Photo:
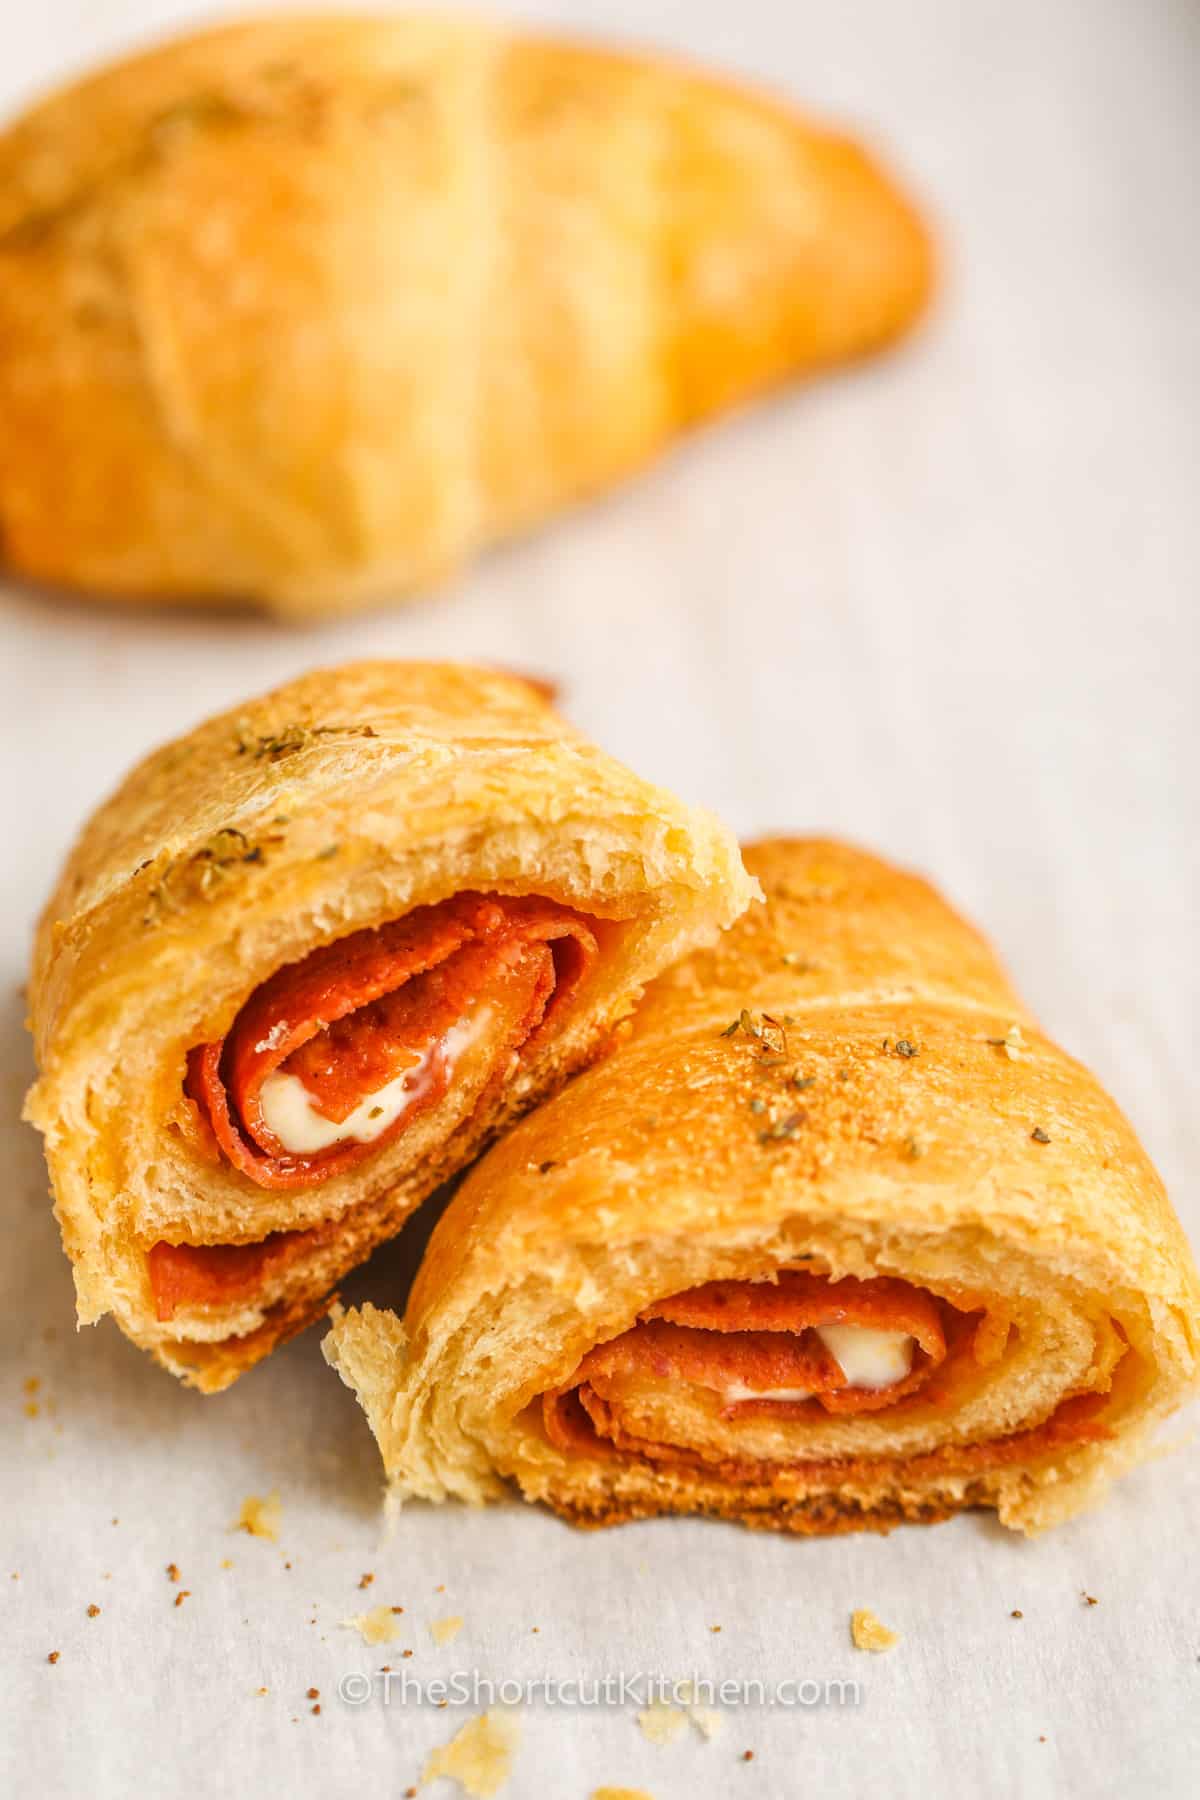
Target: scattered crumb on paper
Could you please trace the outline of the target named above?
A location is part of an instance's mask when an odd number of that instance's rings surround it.
[[[722,1729],[724,1722],[723,1716],[719,1710],[700,1706],[689,1706],[688,1711],[693,1722],[705,1739],[711,1740]]]
[[[621,1786],[603,1786],[593,1790],[589,1800],[652,1800],[652,1796],[642,1789],[637,1789]]]
[[[428,1783],[443,1777],[457,1782],[466,1794],[484,1800],[496,1793],[508,1780],[520,1735],[517,1717],[510,1711],[496,1709],[471,1719],[448,1744],[433,1751],[425,1766],[421,1782]]]
[[[343,1628],[357,1630],[367,1645],[381,1645],[394,1641],[397,1633],[396,1615],[389,1605],[380,1605],[368,1611],[341,1621]]]
[[[880,1652],[888,1650],[898,1642],[898,1635],[887,1627],[868,1609],[858,1609],[853,1612],[851,1619],[851,1634],[854,1645],[861,1650]]]
[[[656,1700],[637,1714],[637,1722],[643,1734],[649,1742],[661,1746],[673,1742],[687,1726],[687,1712],[662,1700]]]
[[[458,1635],[464,1624],[464,1619],[461,1615],[442,1617],[432,1622],[429,1629],[434,1642],[439,1646],[451,1643]]]
[[[688,1716],[704,1738],[709,1741],[720,1731],[724,1723],[723,1714],[717,1709],[694,1703],[694,1688],[692,1682],[684,1682],[679,1686],[678,1696],[685,1706]]]
[[[250,1495],[242,1503],[235,1528],[243,1530],[250,1534],[273,1542],[277,1541],[282,1518],[282,1508],[279,1492],[275,1489],[267,1496]]]

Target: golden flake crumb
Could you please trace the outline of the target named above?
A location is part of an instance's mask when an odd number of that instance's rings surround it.
[[[692,1705],[688,1710],[693,1723],[706,1740],[711,1740],[723,1728],[724,1718],[720,1711],[716,1709]]]
[[[880,1622],[874,1613],[867,1609],[859,1609],[853,1612],[851,1619],[851,1636],[855,1647],[861,1650],[876,1652],[886,1651],[895,1645],[899,1636]]]
[[[367,1645],[378,1645],[392,1642],[398,1632],[393,1609],[386,1605],[380,1605],[364,1613],[351,1616],[341,1622],[343,1628],[357,1630]]]
[[[593,1790],[589,1800],[652,1800],[651,1796],[643,1789],[635,1789],[623,1786],[604,1786]]]
[[[513,1758],[519,1739],[519,1724],[514,1714],[501,1710],[491,1710],[469,1721],[448,1744],[435,1750],[428,1759],[422,1778],[424,1784],[443,1777],[456,1781],[465,1792],[476,1800],[487,1800],[509,1780]]]
[[[463,1616],[454,1615],[435,1620],[430,1625],[430,1633],[436,1645],[441,1646],[451,1643],[458,1635],[464,1624]]]
[[[647,1740],[656,1745],[663,1746],[674,1741],[687,1726],[687,1714],[681,1708],[675,1707],[664,1701],[656,1700],[637,1714],[637,1723]]]
[[[687,1714],[696,1728],[706,1740],[711,1740],[723,1726],[724,1718],[719,1710],[696,1704],[694,1688],[692,1682],[683,1682],[678,1689],[678,1696],[686,1708]]]
[[[250,1535],[277,1542],[282,1516],[281,1498],[277,1490],[273,1491],[265,1497],[254,1495],[248,1496],[242,1503],[235,1528],[246,1531]]]

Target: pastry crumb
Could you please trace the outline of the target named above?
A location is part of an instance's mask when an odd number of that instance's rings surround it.
[[[186,1589],[180,1589],[175,1596],[174,1603],[175,1607],[179,1608],[183,1603],[186,1598],[191,1597],[191,1591]]]
[[[313,1686],[306,1690],[306,1698],[313,1700],[319,1699],[320,1695],[320,1691],[317,1687]]]
[[[253,1536],[277,1542],[282,1516],[282,1506],[278,1490],[274,1490],[266,1496],[250,1495],[243,1502],[234,1528],[242,1530]]]
[[[370,1587],[374,1580],[374,1574],[370,1572],[366,1572],[361,1575],[358,1585],[359,1589],[364,1590]]]
[[[724,1715],[718,1710],[700,1705],[695,1702],[695,1692],[692,1682],[684,1682],[679,1687],[678,1694],[692,1723],[706,1740],[711,1740],[724,1725]]]
[[[898,1634],[887,1628],[870,1609],[857,1609],[851,1615],[851,1636],[856,1649],[874,1652],[884,1652],[898,1643]]]
[[[98,1604],[92,1603],[87,1606],[87,1617],[94,1618],[100,1615],[101,1609]]]
[[[434,1643],[440,1647],[453,1642],[463,1627],[465,1621],[462,1616],[454,1615],[433,1621],[429,1627]]]
[[[692,1705],[688,1710],[692,1721],[705,1739],[710,1741],[723,1728],[724,1718],[720,1710]]]
[[[664,1746],[674,1741],[687,1726],[687,1713],[680,1708],[671,1705],[665,1701],[657,1700],[637,1713],[637,1722],[645,1738],[655,1745]]]
[[[56,1649],[47,1654],[47,1661],[50,1665],[54,1665],[59,1662],[61,1653]]]
[[[178,1583],[181,1577],[179,1568],[173,1561],[166,1566],[166,1573],[169,1580],[173,1583]]]
[[[357,1630],[367,1645],[378,1645],[393,1642],[397,1632],[393,1608],[386,1605],[380,1605],[364,1613],[352,1616],[342,1621],[342,1628]]]
[[[1084,1589],[1081,1593],[1081,1598],[1085,1605],[1089,1607],[1093,1607],[1099,1604],[1097,1597],[1093,1596]]]
[[[467,1722],[449,1743],[433,1751],[426,1764],[422,1779],[425,1784],[444,1777],[454,1781],[475,1800],[487,1800],[508,1781],[519,1736],[519,1725],[513,1713],[501,1710],[490,1710]]]
[[[610,1786],[606,1785],[593,1790],[589,1800],[652,1800],[652,1796],[642,1789],[636,1789],[623,1786]]]

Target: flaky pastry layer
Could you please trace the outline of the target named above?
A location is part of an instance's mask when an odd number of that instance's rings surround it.
[[[716,821],[637,778],[564,724],[535,683],[466,665],[372,662],[318,672],[210,721],[146,759],[89,822],[68,861],[39,929],[29,995],[40,1074],[27,1113],[42,1131],[65,1246],[74,1264],[81,1321],[112,1312],[125,1332],[199,1387],[216,1389],[327,1307],[336,1281],[493,1135],[598,1053],[650,975],[730,922],[755,893],[733,842]],[[436,919],[467,894],[473,953],[494,922],[516,921],[543,959],[533,988],[519,989],[494,1055],[489,1037],[464,1049],[450,1081],[431,1087],[405,1127],[359,1157],[337,1147],[317,1183],[265,1185],[235,1159],[214,1112],[219,1081],[194,1078],[199,1048],[224,1044],[250,999],[282,971],[333,944],[359,942],[426,907]],[[263,1246],[260,1279],[189,1301],[177,1257],[153,1290],[150,1257],[156,1246]],[[563,978],[544,943],[565,920],[573,943],[587,940],[560,1008],[554,998]],[[253,1062],[281,1025],[242,1046]],[[234,1108],[248,1089],[225,1061]],[[214,1279],[240,1267],[236,1254],[216,1263]]]
[[[781,1531],[825,1532],[937,1519],[969,1506],[993,1506],[1006,1526],[1034,1532],[1082,1509],[1145,1450],[1150,1428],[1195,1387],[1199,1282],[1183,1232],[1132,1128],[1092,1076],[1041,1034],[983,940],[923,882],[861,852],[823,841],[771,840],[745,853],[767,896],[712,948],[685,959],[651,985],[624,1044],[510,1133],[472,1172],[435,1230],[403,1319],[371,1306],[338,1318],[325,1352],[363,1401],[396,1497],[496,1499],[510,1482],[579,1524],[602,1524],[664,1512],[706,1512]],[[812,1324],[839,1317],[911,1334],[912,1376],[862,1401],[811,1335]],[[715,1298],[746,1313],[737,1331],[711,1314]]]

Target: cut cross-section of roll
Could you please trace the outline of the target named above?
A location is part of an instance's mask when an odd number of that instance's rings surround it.
[[[206,724],[145,760],[85,828],[41,924],[30,990],[40,1072],[27,1112],[43,1132],[65,1245],[74,1263],[81,1320],[112,1311],[124,1331],[199,1388],[217,1389],[328,1307],[335,1283],[495,1134],[599,1053],[650,977],[737,917],[756,891],[722,827],[609,760],[558,717],[536,682],[458,665],[366,663],[314,674]]]
[[[983,941],[922,881],[838,844],[780,840],[746,852],[767,896],[710,950],[698,951],[653,982],[621,1047],[511,1132],[471,1173],[435,1229],[403,1318],[370,1306],[338,1317],[325,1351],[366,1408],[396,1497],[494,1499],[509,1481],[578,1524],[605,1524],[665,1512],[714,1514],[793,1533],[829,1532],[939,1519],[966,1507],[994,1506],[1006,1525],[1032,1532],[1080,1510],[1144,1451],[1149,1429],[1196,1385],[1200,1283],[1178,1220],[1130,1126],[1093,1077],[1041,1034]]]

